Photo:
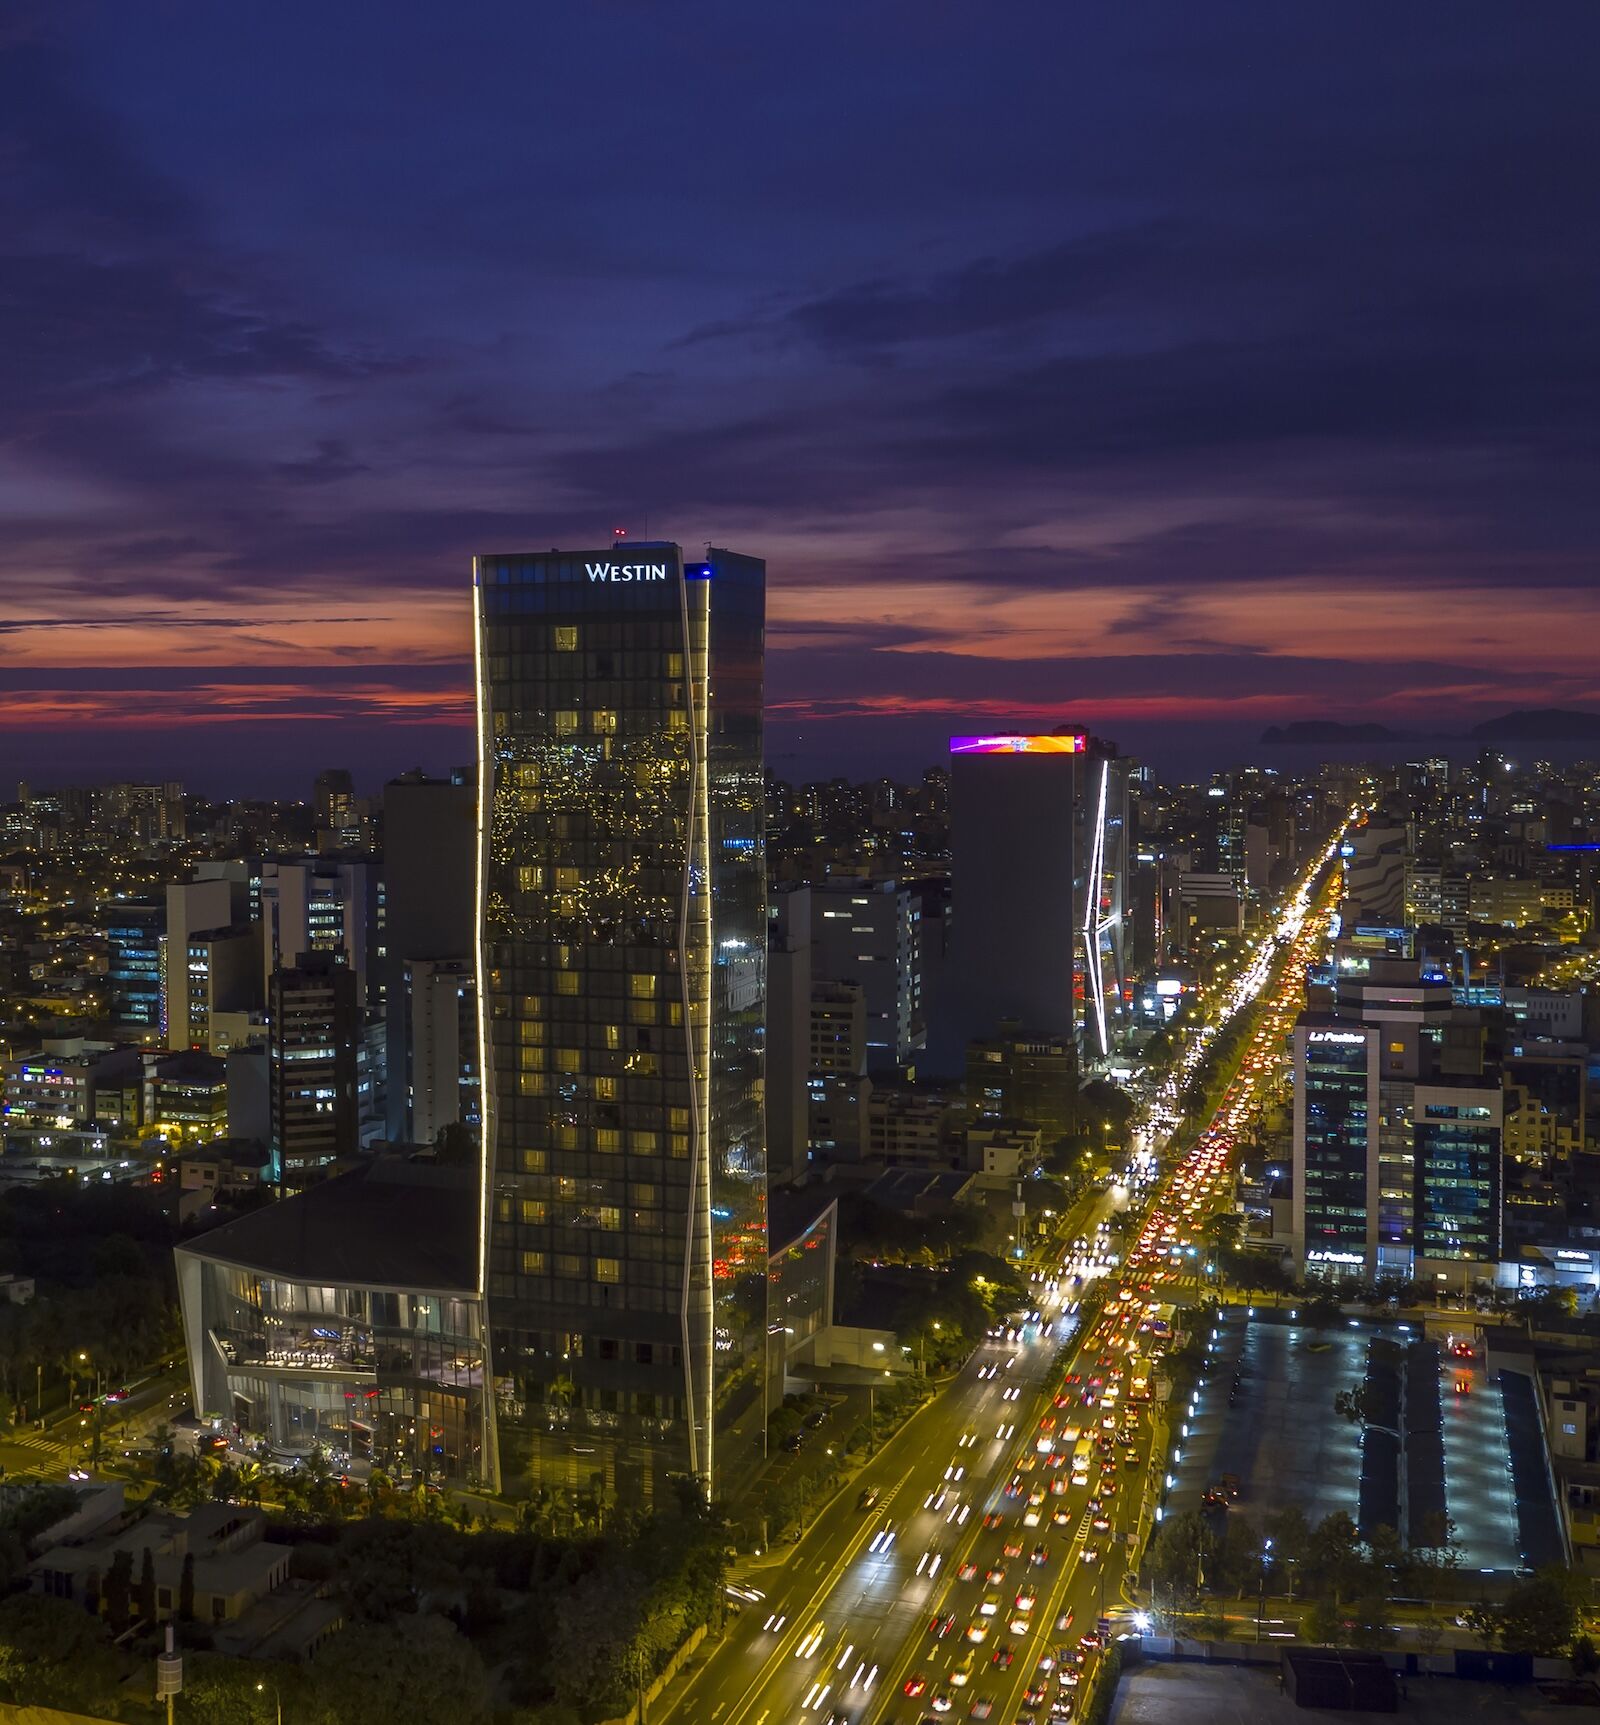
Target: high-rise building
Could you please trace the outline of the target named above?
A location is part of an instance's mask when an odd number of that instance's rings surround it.
[[[1410,958],[1358,952],[1345,945],[1337,958],[1332,1006],[1302,1014],[1293,1034],[1295,1080],[1293,1229],[1298,1257],[1307,1274],[1401,1279],[1467,1273],[1477,1264],[1491,1278],[1501,1255],[1503,1094],[1500,1075],[1485,1059],[1485,1029],[1478,1011],[1454,1006],[1450,982]]]
[[[249,976],[260,976],[259,957],[252,962],[227,943],[231,932],[243,938],[249,933],[244,922],[248,891],[243,864],[166,888],[166,939],[163,951],[162,994],[162,1027],[167,1046],[179,1050],[207,1047],[207,1019],[211,1009],[245,1009],[259,1002],[259,994],[252,994]],[[211,960],[215,956],[221,968],[221,999],[214,988]],[[217,952],[212,952],[212,941],[220,943]]]
[[[413,1122],[408,1118],[409,1065],[415,1061],[404,976],[407,966],[422,962],[461,963],[471,973],[476,941],[474,926],[476,891],[476,793],[466,776],[444,780],[413,772],[386,784],[383,795],[385,912],[383,971],[387,1021],[387,1133],[394,1140],[414,1138]]]
[[[358,841],[360,834],[360,823],[352,776],[347,769],[330,769],[320,772],[314,783],[313,806],[319,848],[325,844],[330,848]]]
[[[952,738],[952,884],[951,981],[939,1052],[939,1066],[952,1072],[962,1065],[968,1043],[995,1035],[1003,1022],[1012,1021],[1032,1036],[1072,1038],[1085,1061],[1107,1056],[1125,1010],[1124,890],[1127,873],[1127,791],[1124,764],[1111,746],[1081,733]]]
[[[404,1138],[419,1144],[433,1144],[444,1127],[458,1124],[474,1129],[481,1125],[476,994],[472,965],[463,959],[418,960],[405,965],[401,988],[405,1005]]]
[[[598,1493],[605,1501],[658,1502],[682,1479],[716,1495],[758,1454],[767,1398],[767,1246],[762,1054],[767,933],[762,718],[764,564],[723,550],[689,561],[675,544],[479,557],[475,570],[482,913],[480,965],[487,1191],[485,1250],[502,1486]]]
[[[318,950],[303,955],[298,965],[274,970],[268,988],[269,1033],[267,1055],[270,1096],[270,1142],[273,1180],[282,1188],[295,1191],[323,1177],[331,1164],[356,1152],[359,1142],[357,1063],[360,1024],[355,975],[338,954]]]
[[[382,1005],[384,977],[381,955],[385,942],[385,906],[382,866],[370,861],[338,857],[284,857],[263,863],[261,882],[263,970],[267,976],[277,967],[292,968],[312,953],[342,953],[354,979],[359,1007],[364,1013]]]
[[[838,876],[812,888],[811,922],[813,979],[859,987],[865,1005],[869,1070],[888,1077],[910,1064],[926,1041],[922,1010],[920,946],[920,906],[916,894],[897,880],[860,880]]]
[[[163,946],[166,928],[165,906],[153,902],[119,900],[110,904],[103,915],[108,952],[109,1014],[113,1022],[139,1032],[159,1033],[162,1020]]]

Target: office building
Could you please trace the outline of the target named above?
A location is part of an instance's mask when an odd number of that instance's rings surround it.
[[[334,952],[305,953],[297,966],[275,969],[269,981],[267,1066],[270,1097],[270,1147],[274,1183],[295,1191],[323,1177],[333,1163],[356,1152],[359,1144],[357,1050],[360,1034],[356,979],[350,967]]]
[[[758,1454],[768,1386],[766,1181],[761,1064],[767,938],[762,713],[764,564],[723,550],[689,562],[674,544],[479,557],[475,568],[482,921],[479,963],[488,1193],[486,1254],[500,1482],[507,1491],[593,1492],[607,1502],[658,1503],[683,1479],[714,1497]],[[717,1417],[746,1410],[738,1435]]]
[[[108,960],[109,1015],[113,1023],[134,1033],[159,1034],[162,1023],[163,944],[166,930],[165,906],[146,901],[115,901],[104,913]]]
[[[313,790],[313,810],[319,850],[340,848],[361,842],[361,824],[352,776],[347,769],[326,769],[316,777]]]
[[[341,953],[354,981],[358,1010],[364,1014],[383,1005],[385,926],[385,902],[382,865],[363,859],[321,856],[267,860],[261,867],[261,925],[263,975],[270,976],[275,967],[294,968],[308,954]]]
[[[414,960],[404,968],[401,988],[405,1004],[404,1137],[415,1144],[433,1145],[446,1126],[461,1125],[476,1131],[481,1125],[476,992],[472,967],[465,960]]]
[[[1502,1252],[1504,1102],[1500,1072],[1486,1056],[1482,1015],[1454,1005],[1449,980],[1423,969],[1415,959],[1354,952],[1346,943],[1338,950],[1332,1004],[1301,1015],[1293,1034],[1295,1082],[1293,1229],[1297,1255],[1306,1274],[1356,1277],[1367,1281],[1442,1277],[1458,1288],[1462,1277],[1495,1279]]]
[[[764,1065],[768,1172],[772,1186],[803,1182],[809,1169],[808,1094],[812,976],[811,897],[809,888],[799,887],[773,894],[769,909],[767,965],[767,1034]]]
[[[406,967],[425,962],[463,965],[470,976],[475,949],[476,847],[476,791],[465,778],[440,779],[413,772],[386,784],[383,792],[385,920],[382,966],[386,1015],[387,1135],[397,1141],[416,1137],[409,1114],[409,1068],[413,1061],[409,1012],[404,982]]]
[[[993,1036],[1007,1020],[1042,1038],[1067,1037],[1085,1063],[1108,1056],[1125,1012],[1124,889],[1128,867],[1126,768],[1111,746],[1081,733],[952,738],[952,879],[951,984],[937,1058],[941,1070],[960,1070],[968,1043]]]
[[[1077,1069],[1073,1045],[1066,1037],[1046,1038],[1030,1036],[1015,1026],[1004,1026],[999,1035],[969,1044],[966,1073],[966,1097],[970,1117],[976,1122],[1025,1124],[1038,1130],[1046,1153],[1059,1154],[1073,1131],[1076,1117]]]
[[[922,1014],[921,913],[916,894],[897,880],[857,880],[846,877],[831,879],[811,889],[812,979],[859,988],[865,1007],[868,1068],[874,1076],[890,1076],[912,1064],[926,1040]]]
[[[195,950],[216,936],[223,944],[216,956],[232,984],[239,957],[225,944],[228,930],[246,931],[243,919],[247,891],[241,866],[237,878],[220,874],[168,886],[166,893],[166,939],[163,951],[162,990],[162,1031],[168,1047],[175,1049],[205,1048],[207,1041],[207,1018],[213,1002],[210,968],[211,952]],[[246,1008],[252,1003],[246,998],[237,1004]],[[231,1000],[223,1009],[234,1009]]]

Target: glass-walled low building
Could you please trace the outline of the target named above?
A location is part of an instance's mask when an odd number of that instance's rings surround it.
[[[473,1171],[380,1160],[221,1227],[181,1247],[175,1257],[196,1414],[240,1449],[285,1461],[320,1450],[357,1474],[377,1467],[399,1480],[477,1480],[483,1476],[484,1362],[482,1303],[476,1291],[477,1195]]]

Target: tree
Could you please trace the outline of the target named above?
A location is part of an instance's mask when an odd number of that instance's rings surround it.
[[[1144,1572],[1160,1614],[1169,1624],[1185,1620],[1195,1613],[1219,1551],[1217,1539],[1207,1519],[1196,1511],[1171,1517],[1163,1523],[1146,1556]]]
[[[156,1622],[157,1596],[155,1569],[152,1548],[145,1546],[143,1553],[138,1594],[138,1611],[140,1619],[146,1624],[152,1625]]]
[[[1569,1650],[1580,1627],[1582,1583],[1568,1571],[1557,1568],[1547,1568],[1517,1586],[1502,1600],[1495,1614],[1500,1645],[1508,1652],[1555,1656]]]
[[[108,1622],[114,1635],[121,1635],[129,1626],[132,1603],[133,1567],[131,1554],[124,1550],[119,1550],[114,1557],[105,1582],[105,1599]]]
[[[1425,1655],[1432,1655],[1437,1649],[1442,1638],[1445,1625],[1443,1620],[1435,1613],[1430,1611],[1419,1620],[1416,1630],[1416,1637],[1419,1649]]]
[[[1313,1589],[1336,1603],[1355,1592],[1364,1579],[1362,1544],[1358,1529],[1349,1515],[1341,1511],[1324,1518],[1312,1531],[1308,1546],[1307,1565]]]
[[[490,1690],[482,1660],[470,1643],[442,1618],[426,1614],[399,1625],[354,1624],[339,1634],[319,1653],[313,1670],[318,1698],[333,1718],[449,1719],[456,1725],[478,1725],[490,1715]]]
[[[43,1706],[102,1716],[114,1716],[120,1669],[118,1660],[98,1622],[75,1604],[35,1594],[18,1594],[0,1601],[0,1698],[21,1705]]]
[[[1311,1641],[1331,1646],[1341,1646],[1346,1644],[1349,1638],[1344,1619],[1344,1613],[1335,1600],[1330,1597],[1324,1597],[1316,1600],[1306,1618],[1305,1627]]]

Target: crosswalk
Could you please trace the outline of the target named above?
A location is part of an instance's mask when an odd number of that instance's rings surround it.
[[[47,1455],[59,1457],[67,1455],[67,1444],[36,1434],[30,1434],[9,1438],[4,1441],[23,1448],[34,1450]]]

